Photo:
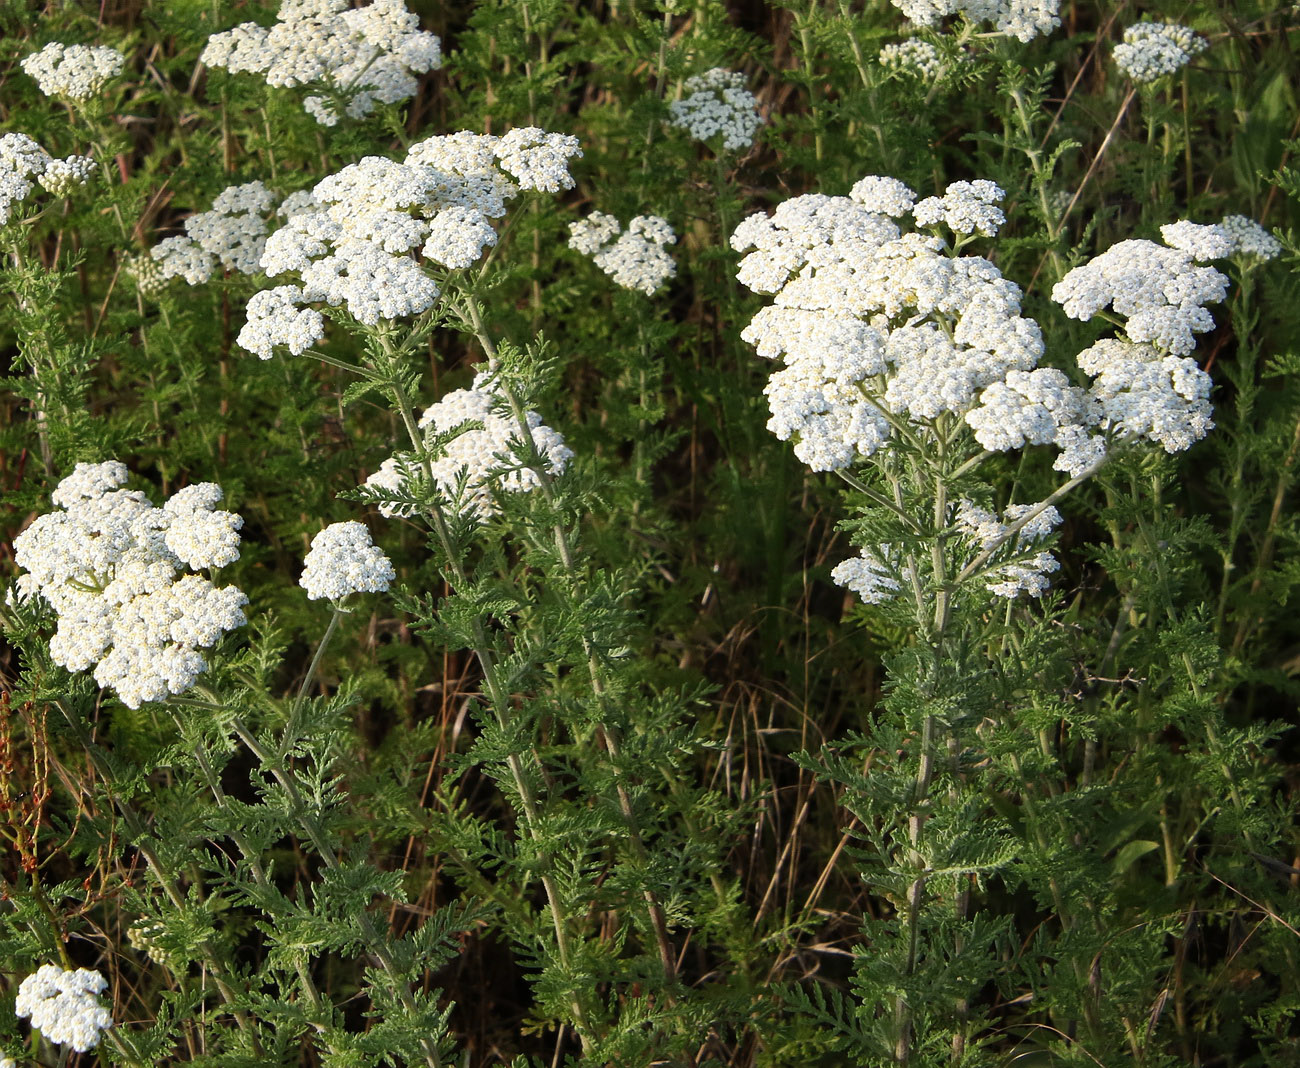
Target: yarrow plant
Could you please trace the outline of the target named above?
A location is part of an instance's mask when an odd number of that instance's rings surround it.
[[[81,464],[56,487],[51,500],[61,509],[39,517],[14,540],[14,559],[25,572],[13,587],[19,600],[36,600],[55,610],[59,627],[49,646],[53,661],[74,673],[95,666],[95,682],[114,691],[129,708],[185,692],[209,666],[199,650],[213,646],[223,633],[244,625],[245,594],[234,586],[218,587],[205,577],[186,571],[221,567],[239,559],[241,516],[214,508],[223,491],[210,482],[179,489],[160,509],[151,504],[143,492],[121,489],[129,477],[125,465],[114,460],[98,464]]]
[[[279,198],[260,181],[229,186],[214,199],[210,210],[189,216],[184,221],[185,235],[167,238],[150,250],[150,256],[159,266],[162,282],[181,276],[190,286],[208,282],[217,263],[227,270],[245,274],[257,274],[268,231],[267,219]],[[276,213],[286,217],[315,206],[309,195],[295,194],[283,201]]]
[[[1287,105],[1300,71],[1290,5],[1058,4],[1056,0],[781,0],[777,3],[327,0],[133,0],[128,5],[48,4],[0,32],[0,347],[8,357],[0,424],[0,501],[12,571],[0,586],[0,996],[0,1068],[39,1062],[335,1068],[766,1066],[1296,1065],[1292,819],[1300,781],[1282,728],[1294,714],[1300,385],[1294,307],[1300,180]]]
[[[339,122],[339,105],[353,119],[365,118],[380,103],[391,104],[405,100],[415,94],[418,84],[416,76],[441,67],[441,42],[437,36],[420,30],[418,16],[408,11],[403,0],[375,0],[365,7],[351,8],[346,0],[284,0],[270,30],[250,21],[211,36],[199,59],[208,66],[223,68],[233,74],[245,72],[261,74],[269,85],[276,88],[317,87],[324,91],[305,96],[304,107],[321,125],[332,126]]]
[[[880,65],[890,72],[929,81],[938,78],[942,72],[943,66],[938,50],[933,43],[917,38],[909,38],[901,42],[892,43],[882,47],[877,57]]]
[[[540,486],[540,475],[520,455],[521,429],[505,398],[495,390],[493,372],[480,372],[469,389],[454,390],[426,409],[417,423],[425,435],[425,445],[435,452],[428,470],[438,491],[463,515],[482,521],[498,512],[492,492],[526,492]],[[528,411],[526,418],[533,448],[551,475],[562,473],[573,454],[560,434],[543,423],[539,413]],[[408,499],[413,492],[412,473],[423,473],[411,454],[401,453],[384,461],[379,470],[365,481],[364,486]],[[415,514],[415,506],[379,498],[379,512],[390,517]]]
[[[395,577],[393,566],[384,552],[373,544],[369,531],[359,522],[347,521],[329,525],[313,538],[299,583],[307,592],[309,599],[327,599],[339,603],[352,593],[385,592]]]
[[[618,285],[650,296],[676,274],[676,265],[665,247],[676,242],[676,236],[667,220],[655,215],[644,215],[633,218],[624,232],[616,217],[598,211],[570,224],[569,247],[588,257]]]

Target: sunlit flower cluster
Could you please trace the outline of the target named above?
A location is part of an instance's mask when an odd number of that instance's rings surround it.
[[[597,211],[582,220],[571,223],[569,247],[592,258],[596,265],[622,287],[637,290],[649,296],[676,273],[676,266],[666,247],[676,242],[676,236],[668,222],[659,216],[644,215],[633,218],[625,232],[614,216]]]
[[[988,22],[993,24],[997,32],[1015,37],[1025,44],[1041,34],[1050,33],[1060,25],[1059,0],[890,0],[910,20],[920,26],[933,27],[949,16],[963,16],[971,22]]]
[[[930,197],[917,202],[912,211],[917,226],[925,227],[947,226],[956,235],[968,235],[977,231],[985,237],[995,236],[1006,217],[997,205],[1005,198],[1005,192],[993,182],[986,180],[977,180],[973,182],[959,181],[950,184],[942,197]]]
[[[98,93],[109,80],[122,72],[126,56],[112,48],[104,46],[64,45],[58,42],[50,42],[38,52],[26,56],[20,64],[24,72],[36,80],[42,93],[78,101],[87,99]]]
[[[1231,215],[1216,224],[1198,224],[1183,220],[1161,227],[1161,235],[1167,245],[1185,252],[1197,263],[1239,256],[1252,259],[1267,260],[1275,258],[1281,251],[1281,243],[1257,223],[1242,215]]]
[[[746,88],[744,75],[720,67],[686,79],[684,87],[687,94],[683,99],[670,102],[671,124],[687,131],[696,140],[707,142],[720,135],[723,147],[726,151],[740,151],[750,146],[762,124],[755,96]]]
[[[191,215],[184,222],[185,234],[165,239],[151,250],[150,254],[160,267],[164,279],[182,277],[190,286],[207,282],[218,264],[226,270],[247,274],[257,274],[268,231],[268,222],[279,196],[257,180],[227,187],[214,200],[210,210]]]
[[[435,487],[462,513],[481,520],[497,513],[492,491],[523,492],[540,486],[540,475],[530,464],[520,433],[521,426],[488,372],[477,374],[470,389],[455,390],[425,410],[419,422],[429,445],[438,445],[431,466]],[[534,448],[548,474],[562,473],[573,454],[561,434],[544,424],[539,414],[529,410],[525,415]],[[366,480],[365,485],[400,496],[410,491],[408,475],[423,472],[408,453],[386,459],[380,470]],[[390,517],[413,514],[412,507],[392,501],[379,502],[380,513]],[[444,437],[459,430],[449,442]]]
[[[297,354],[324,335],[323,316],[309,305],[319,303],[345,307],[352,317],[368,326],[420,313],[431,306],[441,291],[425,267],[453,270],[469,267],[498,239],[491,221],[505,214],[506,203],[523,189],[549,191],[573,187],[567,161],[581,154],[576,138],[529,127],[497,136],[464,132],[430,138],[411,146],[403,163],[371,155],[325,178],[296,204],[286,223],[266,240],[259,266],[271,278],[295,273],[299,280],[256,295],[248,305],[248,322],[237,338],[239,345],[265,359],[281,344]],[[413,257],[417,249],[425,264]]]
[[[900,588],[900,565],[892,546],[883,543],[874,550],[866,548],[861,549],[859,556],[850,558],[835,566],[831,573],[831,580],[857,594],[864,604],[880,604],[892,599]]]
[[[1181,24],[1144,21],[1127,28],[1123,36],[1123,43],[1115,46],[1113,53],[1117,66],[1136,83],[1147,83],[1174,72],[1189,63],[1192,57],[1204,51],[1209,42]]]
[[[369,530],[360,522],[348,521],[329,525],[313,537],[299,584],[307,591],[309,599],[326,599],[340,601],[351,593],[387,591],[395,576],[393,566],[384,552],[373,544]]]
[[[98,972],[83,968],[68,972],[54,964],[45,964],[19,984],[14,1010],[16,1016],[30,1019],[31,1025],[48,1041],[61,1045],[68,1045],[77,1052],[87,1052],[99,1043],[102,1032],[113,1026],[112,1015],[99,1002],[96,996],[107,988],[107,980]]]
[[[320,123],[333,126],[340,120],[336,104],[341,101],[349,117],[361,119],[372,112],[378,103],[396,103],[414,95],[418,87],[416,76],[441,66],[441,43],[437,36],[419,30],[419,17],[408,11],[403,0],[376,0],[367,6],[351,9],[347,0],[283,0],[275,23],[268,29],[250,21],[211,36],[200,58],[207,66],[260,74],[273,87],[312,86],[323,92],[305,97],[304,108]]]
[[[37,183],[56,196],[66,196],[75,186],[85,184],[94,168],[92,157],[75,155],[60,159],[52,157],[34,139],[23,133],[13,132],[0,135],[0,227],[8,223],[14,206],[24,200]]]
[[[1002,215],[994,205],[1001,192],[992,182],[954,183],[942,197],[916,202],[915,193],[895,179],[871,175],[856,184],[848,198],[811,194],[781,203],[771,217],[754,215],[737,226],[731,246],[745,255],[738,269],[739,280],[757,292],[774,294],[773,304],[760,310],[742,334],[764,357],[784,361],[765,389],[773,416],[767,425],[781,440],[794,439],[796,455],[815,470],[834,470],[871,455],[889,443],[897,420],[927,423],[945,413],[966,415],[987,387],[1035,367],[1044,347],[1037,323],[1020,315],[1020,291],[985,258],[949,255],[943,238],[902,232],[893,219],[914,211],[932,225],[943,222],[959,233],[994,228]]]
[[[71,672],[82,671],[94,665],[97,684],[114,690],[128,708],[186,691],[208,667],[198,650],[211,647],[224,632],[244,624],[245,595],[233,586],[217,588],[207,579],[183,570],[221,567],[238,559],[241,516],[214,508],[223,492],[212,482],[184,487],[157,509],[141,491],[123,490],[128,470],[118,461],[80,465],[56,487],[51,500],[61,509],[39,517],[13,541],[14,559],[27,572],[18,579],[14,591],[23,601],[37,596],[58,613],[58,629],[49,646],[53,660]]]
[[[1071,270],[1053,288],[1052,297],[1071,318],[1087,320],[1108,306],[1126,320],[1125,331],[1130,341],[1149,342],[1176,355],[1188,355],[1196,346],[1195,334],[1213,329],[1214,321],[1205,304],[1224,300],[1229,279],[1215,268],[1196,265],[1195,260],[1208,252],[1220,257],[1230,251],[1226,232],[1219,234],[1207,226],[1192,236],[1182,223],[1169,229],[1175,240],[1195,246],[1196,254],[1143,239],[1123,240],[1085,264]]]

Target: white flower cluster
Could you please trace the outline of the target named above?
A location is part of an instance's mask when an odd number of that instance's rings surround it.
[[[684,87],[689,96],[669,104],[672,125],[685,130],[695,139],[706,142],[719,134],[722,138],[722,147],[728,151],[740,151],[751,145],[763,121],[757,110],[757,99],[745,86],[744,75],[722,68],[716,68],[686,79]]]
[[[1120,339],[1103,339],[1077,356],[1079,367],[1095,379],[1089,394],[1100,425],[1119,439],[1147,438],[1157,442],[1171,453],[1186,449],[1214,427],[1209,399],[1213,380],[1190,358],[1165,354],[1150,346]]]
[[[933,27],[946,17],[960,15],[972,22],[992,22],[997,32],[1015,37],[1025,44],[1039,35],[1050,33],[1060,25],[1059,12],[1060,0],[891,0],[894,6],[901,10],[908,19],[920,26]]]
[[[77,1052],[86,1052],[99,1044],[101,1032],[113,1026],[112,1016],[98,1001],[96,996],[106,989],[107,981],[99,972],[83,968],[67,972],[56,965],[46,963],[20,983],[15,1002],[15,1016],[30,1017],[31,1024],[44,1038],[56,1044],[69,1045]]]
[[[1198,224],[1183,220],[1161,227],[1161,235],[1167,245],[1185,252],[1197,263],[1238,256],[1266,260],[1274,259],[1281,251],[1281,243],[1257,223],[1241,215],[1226,216],[1219,224]]]
[[[214,200],[210,210],[189,216],[184,222],[185,234],[167,238],[150,250],[150,255],[157,263],[165,280],[181,276],[190,285],[206,284],[218,262],[224,269],[251,275],[257,273],[268,231],[267,219],[279,196],[257,180],[227,187]]]
[[[967,235],[976,231],[985,236],[995,236],[1005,220],[1004,214],[996,205],[1005,198],[1005,192],[993,182],[986,180],[977,180],[973,182],[961,181],[952,183],[946,188],[944,196],[926,198],[914,204],[913,213],[916,224],[923,227],[935,227],[944,224],[957,235]]]
[[[87,99],[99,92],[110,79],[121,73],[125,62],[125,56],[113,48],[102,46],[64,45],[58,42],[51,42],[35,53],[26,56],[20,64],[24,72],[36,80],[42,93],[48,96],[59,96],[79,101]]]
[[[1157,442],[1169,452],[1183,451],[1213,428],[1210,378],[1189,356],[1197,344],[1194,335],[1211,329],[1215,323],[1204,304],[1224,299],[1229,279],[1215,268],[1195,265],[1200,261],[1237,256],[1268,259],[1280,252],[1280,244],[1257,224],[1239,215],[1210,226],[1183,220],[1160,228],[1168,247],[1144,239],[1120,242],[1088,263],[1069,272],[1053,289],[1052,297],[1072,318],[1087,319],[1108,305],[1125,320],[1123,338],[1103,339],[1077,356],[1078,367],[1094,379],[1087,398],[1088,422],[1098,424],[1108,435],[1122,440],[1144,438]]]
[[[238,559],[241,516],[214,508],[223,493],[214,483],[201,483],[179,490],[159,509],[141,492],[119,489],[128,480],[125,464],[110,461],[98,464],[81,463],[56,488],[51,501],[61,509],[39,517],[13,541],[14,559],[26,572],[16,582],[16,593],[22,600],[38,595],[58,614],[58,629],[49,646],[53,660],[70,671],[83,671],[94,665],[97,684],[114,690],[130,708],[186,691],[208,667],[198,649],[211,647],[223,633],[247,622],[241,610],[248,598],[234,586],[216,588],[208,579],[181,570],[220,567]]]
[[[26,134],[14,132],[0,135],[0,227],[8,224],[13,206],[25,199],[34,187],[33,179],[48,191],[57,196],[66,196],[75,186],[85,184],[94,169],[94,160],[88,156],[71,156],[61,159],[52,157],[33,139]]]
[[[929,81],[938,77],[942,69],[942,64],[938,50],[932,43],[916,38],[909,38],[901,42],[888,44],[881,48],[877,58],[880,65],[892,73],[914,77]]]
[[[1044,348],[1037,323],[1020,315],[1021,291],[984,258],[948,255],[943,239],[902,232],[892,218],[905,215],[916,201],[915,193],[896,179],[871,176],[859,182],[847,198],[810,194],[781,203],[772,216],[753,215],[737,227],[731,243],[743,256],[737,277],[755,292],[775,294],[773,304],[760,310],[742,334],[764,357],[783,360],[784,367],[773,374],[765,391],[773,415],[767,427],[782,440],[794,439],[796,456],[815,470],[837,470],[888,445],[896,419],[925,424],[944,413],[967,414],[987,387],[1006,380],[1009,372],[1033,370]],[[944,196],[915,205],[958,228],[992,227],[993,183],[956,183]]]
[[[1276,258],[1282,250],[1281,243],[1258,223],[1242,215],[1230,215],[1221,220],[1218,226],[1225,231],[1233,242],[1233,248],[1230,255],[1268,260]]]
[[[1224,300],[1229,279],[1215,268],[1195,265],[1195,260],[1204,253],[1227,254],[1227,234],[1204,233],[1209,227],[1189,232],[1183,223],[1169,229],[1175,240],[1195,246],[1196,254],[1143,239],[1120,241],[1089,262],[1070,271],[1053,288],[1052,297],[1072,319],[1087,320],[1107,306],[1127,320],[1125,331],[1130,341],[1148,342],[1177,355],[1188,355],[1196,346],[1194,334],[1213,329],[1214,321],[1204,304]]]
[[[357,520],[330,524],[312,539],[311,545],[299,583],[307,592],[309,599],[327,599],[337,602],[355,592],[386,592],[395,577],[393,566],[383,551],[374,545],[368,529]]]
[[[598,267],[622,287],[637,290],[649,296],[676,273],[676,266],[665,246],[675,243],[676,236],[667,220],[652,214],[633,217],[624,233],[616,217],[597,211],[585,218],[570,224],[569,247],[592,258]]]
[[[1208,42],[1188,28],[1179,24],[1144,21],[1127,28],[1123,36],[1123,43],[1115,46],[1113,53],[1117,66],[1136,83],[1148,83],[1176,71],[1189,63],[1192,57],[1204,51],[1208,46]]]
[[[1035,504],[1010,506],[1005,510],[1003,521],[990,511],[964,499],[959,504],[954,519],[956,528],[966,534],[978,553],[999,545],[992,560],[1013,556],[1010,562],[992,567],[986,588],[996,596],[1013,599],[1024,593],[1035,598],[1041,596],[1051,584],[1046,576],[1059,569],[1059,562],[1047,551],[1033,551],[1032,545],[1048,537],[1063,519],[1054,507],[1047,507],[1022,527],[1013,538],[1007,538],[1007,531],[1011,525],[1040,506]]]
[[[257,294],[248,305],[248,323],[236,339],[241,346],[267,360],[277,344],[299,353],[324,334],[324,320],[318,311],[301,306],[319,302],[345,307],[354,318],[367,325],[420,313],[438,299],[440,288],[411,254],[418,249],[428,263],[452,270],[470,266],[498,239],[490,221],[505,214],[506,203],[524,189],[552,192],[573,187],[567,161],[582,154],[576,138],[531,127],[512,130],[501,136],[464,132],[430,138],[411,146],[404,163],[370,155],[321,180],[311,191],[312,203],[297,201],[286,223],[267,239],[259,265],[269,277],[296,272],[300,281]]]
[[[863,547],[859,556],[843,561],[832,570],[831,575],[833,581],[855,593],[865,604],[880,604],[892,599],[900,588],[899,562],[890,544],[881,544],[875,552]]]
[[[478,519],[488,518],[498,511],[491,491],[524,492],[541,485],[537,471],[526,465],[526,456],[521,453],[520,426],[513,415],[500,411],[504,399],[494,387],[491,373],[479,373],[469,389],[455,390],[425,410],[418,424],[430,439],[473,424],[453,438],[431,464],[436,487],[457,505],[462,513]],[[532,442],[548,473],[561,474],[573,454],[557,431],[543,424],[538,412],[525,413]],[[407,486],[403,471],[418,471],[407,454],[387,459],[379,470],[364,483],[402,494]],[[387,502],[378,504],[381,514],[390,517],[411,514],[409,506]]]
[[[308,95],[303,106],[320,123],[333,126],[340,120],[332,97],[343,96],[348,116],[360,119],[371,113],[377,103],[395,103],[412,97],[419,87],[415,76],[441,66],[441,45],[438,36],[418,30],[419,17],[408,11],[403,0],[376,0],[367,6],[351,10],[348,0],[283,0],[276,23],[268,29],[250,22],[211,36],[200,58],[207,66],[260,74],[273,87],[316,86],[330,95]]]
[[[1048,575],[1059,569],[1059,563],[1049,552],[1033,549],[1034,545],[1049,536],[1063,519],[1054,507],[1045,508],[1021,528],[1013,538],[1006,537],[1010,526],[1040,506],[1036,505],[1014,505],[1007,508],[1002,518],[964,498],[949,515],[954,528],[965,536],[968,551],[954,561],[960,566],[988,549],[995,549],[984,570],[987,589],[996,596],[1013,599],[1024,593],[1034,597],[1041,596],[1050,586]],[[893,546],[883,543],[875,548],[862,548],[859,555],[839,563],[830,573],[833,581],[855,593],[866,604],[883,604],[897,596],[906,575],[906,566]]]

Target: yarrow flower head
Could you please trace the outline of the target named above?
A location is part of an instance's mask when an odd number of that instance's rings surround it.
[[[1015,37],[1025,44],[1039,35],[1049,33],[1059,26],[1059,0],[890,0],[909,19],[920,26],[931,27],[938,25],[944,18],[961,15],[971,22],[991,22],[999,33]]]
[[[1259,224],[1242,215],[1231,215],[1224,218],[1218,225],[1229,237],[1233,243],[1231,256],[1264,261],[1276,258],[1281,252],[1281,243]]]
[[[672,125],[685,130],[696,140],[707,141],[721,135],[724,151],[740,151],[750,146],[762,124],[755,97],[745,86],[744,75],[721,68],[714,68],[702,74],[687,78],[684,84],[688,96],[669,104]]]
[[[676,274],[676,266],[666,247],[676,242],[676,236],[668,222],[661,217],[650,215],[637,216],[630,221],[626,233],[614,217],[601,212],[594,212],[586,218],[570,224],[569,247],[591,257],[597,266],[621,287],[637,290],[649,296]]]
[[[1196,266],[1194,254],[1179,248],[1170,248],[1145,239],[1131,239],[1117,243],[1086,264],[1071,270],[1053,288],[1052,297],[1071,318],[1086,320],[1107,306],[1128,320],[1125,329],[1129,341],[1149,342],[1176,355],[1186,355],[1196,348],[1194,334],[1211,330],[1215,322],[1204,304],[1224,300],[1229,279],[1215,268]],[[1206,236],[1191,237],[1186,230],[1173,229],[1175,240],[1196,243],[1198,255],[1206,251]],[[1218,234],[1210,235],[1216,250],[1223,250]]]
[[[74,45],[66,46],[58,42],[51,42],[35,53],[26,56],[20,64],[24,72],[35,79],[42,93],[48,96],[57,96],[79,101],[85,100],[97,94],[109,80],[121,73],[125,63],[125,55],[110,47]]]
[[[63,159],[52,158],[34,139],[25,134],[15,132],[0,135],[0,227],[8,223],[14,206],[26,198],[34,187],[33,179],[53,195],[66,196],[76,186],[85,184],[94,169],[94,161],[88,156],[70,156]]]
[[[188,284],[197,285],[207,282],[218,263],[226,270],[247,274],[257,274],[268,231],[268,220],[279,197],[260,181],[226,187],[214,200],[210,210],[191,215],[184,221],[185,235],[166,239],[153,248],[150,253],[161,269],[164,280],[182,276]]]
[[[440,444],[440,452],[431,464],[435,486],[466,516],[482,520],[498,513],[492,491],[521,492],[532,490],[542,483],[538,472],[529,465],[516,417],[503,410],[505,399],[497,389],[492,371],[477,374],[470,389],[455,390],[425,410],[419,422],[430,445]],[[573,454],[557,431],[543,424],[540,414],[529,410],[525,415],[532,443],[545,471],[552,476],[562,473]],[[421,472],[405,453],[387,460],[364,484],[401,495],[409,491],[407,474]],[[383,500],[378,506],[381,513],[389,517],[412,514],[412,507]],[[448,441],[445,436],[460,430]]]
[[[56,965],[46,963],[20,983],[15,1002],[15,1016],[29,1018],[32,1025],[45,1039],[56,1044],[68,1045],[77,1052],[86,1052],[98,1045],[102,1032],[113,1026],[112,1016],[99,1002],[96,996],[106,989],[107,981],[99,972],[81,968],[68,972]]]
[[[245,595],[233,586],[217,588],[207,579],[183,570],[219,567],[237,560],[241,516],[214,508],[223,493],[214,483],[200,483],[180,490],[161,508],[154,507],[142,492],[120,489],[127,479],[126,465],[112,460],[101,464],[80,463],[55,489],[51,501],[61,509],[39,517],[13,541],[14,559],[27,573],[19,577],[14,590],[20,600],[38,598],[56,611],[59,627],[49,646],[53,660],[71,672],[94,668],[98,685],[113,689],[128,708],[183,692],[208,668],[198,649],[211,647],[223,633],[244,624]]]
[[[312,539],[311,548],[305,559],[305,566],[299,584],[307,591],[309,599],[328,599],[337,602],[355,592],[386,592],[396,576],[392,564],[382,550],[374,546],[368,529],[360,522],[348,521],[329,525]]]
[[[996,205],[1004,199],[1006,193],[992,181],[978,180],[973,182],[957,181],[948,186],[943,197],[929,197],[917,203],[912,211],[918,226],[932,227],[944,224],[957,235],[967,235],[976,231],[985,236],[994,236],[1006,218]]]
[[[1169,453],[1185,450],[1215,427],[1209,397],[1213,384],[1211,378],[1190,358],[1165,354],[1150,346],[1119,339],[1104,339],[1077,355],[1080,368],[1095,378],[1090,393],[1101,426],[1119,439],[1147,438],[1158,443]]]
[[[744,253],[737,277],[753,291],[775,294],[772,306],[761,309],[741,334],[762,356],[784,362],[765,388],[772,415],[767,427],[782,440],[794,440],[796,455],[815,470],[836,470],[889,446],[897,419],[926,423],[946,412],[964,415],[974,407],[982,391],[1014,371],[1032,371],[1043,350],[1038,324],[1020,315],[1020,291],[985,258],[949,256],[942,238],[902,232],[894,219],[911,214],[928,221],[947,221],[958,233],[994,229],[1002,214],[991,206],[1002,192],[991,182],[959,183],[943,197],[917,203],[915,193],[896,179],[870,175],[856,184],[849,198],[810,194],[783,202],[770,217],[756,214],[740,223],[732,237],[732,248]]]
[[[1123,43],[1115,46],[1113,54],[1118,67],[1136,83],[1148,83],[1176,71],[1189,63],[1192,57],[1204,51],[1208,46],[1208,42],[1188,28],[1179,24],[1144,21],[1127,28],[1123,36]]]
[[[325,334],[321,313],[303,306],[319,303],[345,307],[351,316],[366,326],[425,312],[441,293],[426,267],[459,271],[475,263],[498,238],[491,221],[505,214],[507,204],[522,188],[553,191],[572,187],[567,161],[582,154],[574,137],[527,128],[500,136],[463,132],[429,138],[410,147],[404,162],[376,156],[365,157],[318,182],[309,195],[295,194],[280,207],[286,222],[266,239],[259,263],[270,278],[295,273],[299,280],[256,295],[248,304],[248,322],[237,337],[238,344],[266,359],[280,344],[299,354]],[[413,257],[417,249],[425,264]]]
[[[379,103],[396,103],[412,97],[419,86],[415,76],[441,67],[441,45],[439,37],[419,30],[419,17],[407,10],[403,0],[376,0],[367,6],[351,9],[347,0],[283,0],[276,23],[268,29],[250,21],[211,36],[200,58],[207,66],[224,68],[231,73],[259,73],[273,87],[315,86],[325,93],[306,96],[303,106],[320,124],[334,126],[340,120],[335,100],[341,98],[350,118],[365,118]]]

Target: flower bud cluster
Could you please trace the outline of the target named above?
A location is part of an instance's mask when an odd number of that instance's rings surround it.
[[[353,592],[386,592],[395,577],[393,566],[384,552],[373,544],[370,533],[364,525],[356,521],[346,521],[329,525],[312,539],[311,545],[299,583],[307,592],[309,599],[327,599],[338,602]]]
[[[738,151],[750,147],[763,121],[757,110],[757,99],[745,86],[743,74],[716,67],[705,73],[685,79],[684,88],[689,95],[669,105],[672,125],[685,130],[696,140],[707,142],[716,136],[721,136],[723,150]]]
[[[971,22],[992,22],[998,33],[1013,36],[1025,44],[1039,35],[1050,33],[1060,25],[1059,0],[890,0],[910,20],[920,26],[933,27],[950,16],[963,16]]]
[[[403,0],[375,0],[368,6],[352,9],[347,0],[283,0],[275,24],[268,29],[250,21],[210,37],[200,59],[210,67],[223,67],[231,73],[248,72],[259,74],[273,87],[313,86],[324,92],[305,97],[304,108],[321,124],[333,126],[340,120],[334,97],[342,97],[349,117],[363,119],[380,103],[394,103],[413,97],[419,85],[415,76],[441,67],[441,43],[438,36],[418,30],[419,17],[408,11]]]
[[[918,38],[909,38],[901,42],[893,43],[883,46],[878,55],[878,61],[888,72],[933,82],[942,72],[942,64],[939,53],[934,44]]]
[[[259,265],[270,278],[292,273],[300,280],[254,296],[248,307],[248,321],[236,341],[265,360],[279,344],[298,354],[325,333],[323,317],[308,305],[321,302],[344,307],[365,326],[417,314],[429,308],[440,294],[439,286],[414,256],[417,250],[428,265],[454,270],[471,266],[498,238],[490,220],[504,216],[507,202],[524,189],[551,191],[573,188],[568,159],[582,154],[575,137],[524,127],[499,136],[465,132],[433,137],[411,146],[404,163],[371,155],[323,179],[311,190],[311,201],[298,199],[287,221],[266,240]]]
[[[61,159],[52,157],[33,139],[26,134],[14,132],[0,135],[0,227],[8,223],[14,205],[25,199],[35,186],[33,180],[56,196],[66,196],[75,186],[85,184],[94,169],[93,159],[88,156],[71,156]]]
[[[198,650],[212,646],[223,633],[247,622],[241,610],[248,598],[234,586],[220,588],[186,569],[221,567],[238,559],[241,516],[214,508],[223,493],[214,483],[200,483],[180,490],[158,509],[141,492],[119,489],[128,480],[125,465],[112,460],[101,464],[80,463],[57,487],[51,499],[60,509],[37,518],[13,543],[14,559],[25,571],[14,587],[19,598],[39,597],[58,614],[58,629],[50,644],[51,659],[72,672],[95,666],[96,683],[112,690],[130,708],[186,691],[208,667]]]
[[[1192,57],[1204,51],[1209,42],[1181,24],[1144,21],[1127,28],[1123,36],[1123,43],[1115,46],[1113,53],[1117,66],[1136,83],[1148,83],[1176,71],[1189,63]]]
[[[31,1025],[47,1040],[56,1044],[71,1046],[77,1052],[87,1052],[98,1044],[102,1032],[113,1026],[112,1016],[98,1001],[96,996],[106,989],[107,981],[99,972],[83,968],[68,972],[55,965],[46,963],[20,983],[15,1002],[14,1012],[17,1017],[30,1018]]]
[[[481,520],[499,512],[492,491],[525,492],[542,484],[537,471],[529,466],[516,417],[505,408],[507,401],[496,387],[490,372],[477,374],[470,389],[455,390],[425,410],[419,422],[429,443],[457,429],[466,428],[443,446],[431,465],[435,486],[458,506],[460,513]],[[557,431],[543,424],[540,414],[529,410],[525,415],[534,447],[548,474],[562,473],[573,454]],[[408,491],[407,473],[420,473],[409,454],[400,454],[386,461],[364,484],[400,494]],[[410,506],[389,502],[379,503],[380,513],[390,517],[412,514]]]
[[[625,233],[614,216],[597,211],[586,218],[570,224],[569,247],[592,258],[596,265],[622,287],[637,290],[649,296],[676,273],[676,265],[665,247],[676,242],[676,236],[667,220],[653,215],[643,215],[632,218]]]
[[[165,934],[165,926],[158,920],[142,919],[131,926],[127,932],[127,939],[132,948],[143,953],[154,963],[165,966],[171,966],[171,956],[161,943],[161,936]]]
[[[51,42],[35,53],[26,56],[20,64],[25,73],[34,78],[43,94],[82,101],[96,95],[109,80],[122,72],[126,56],[111,47],[74,45],[66,46],[58,42]]]

